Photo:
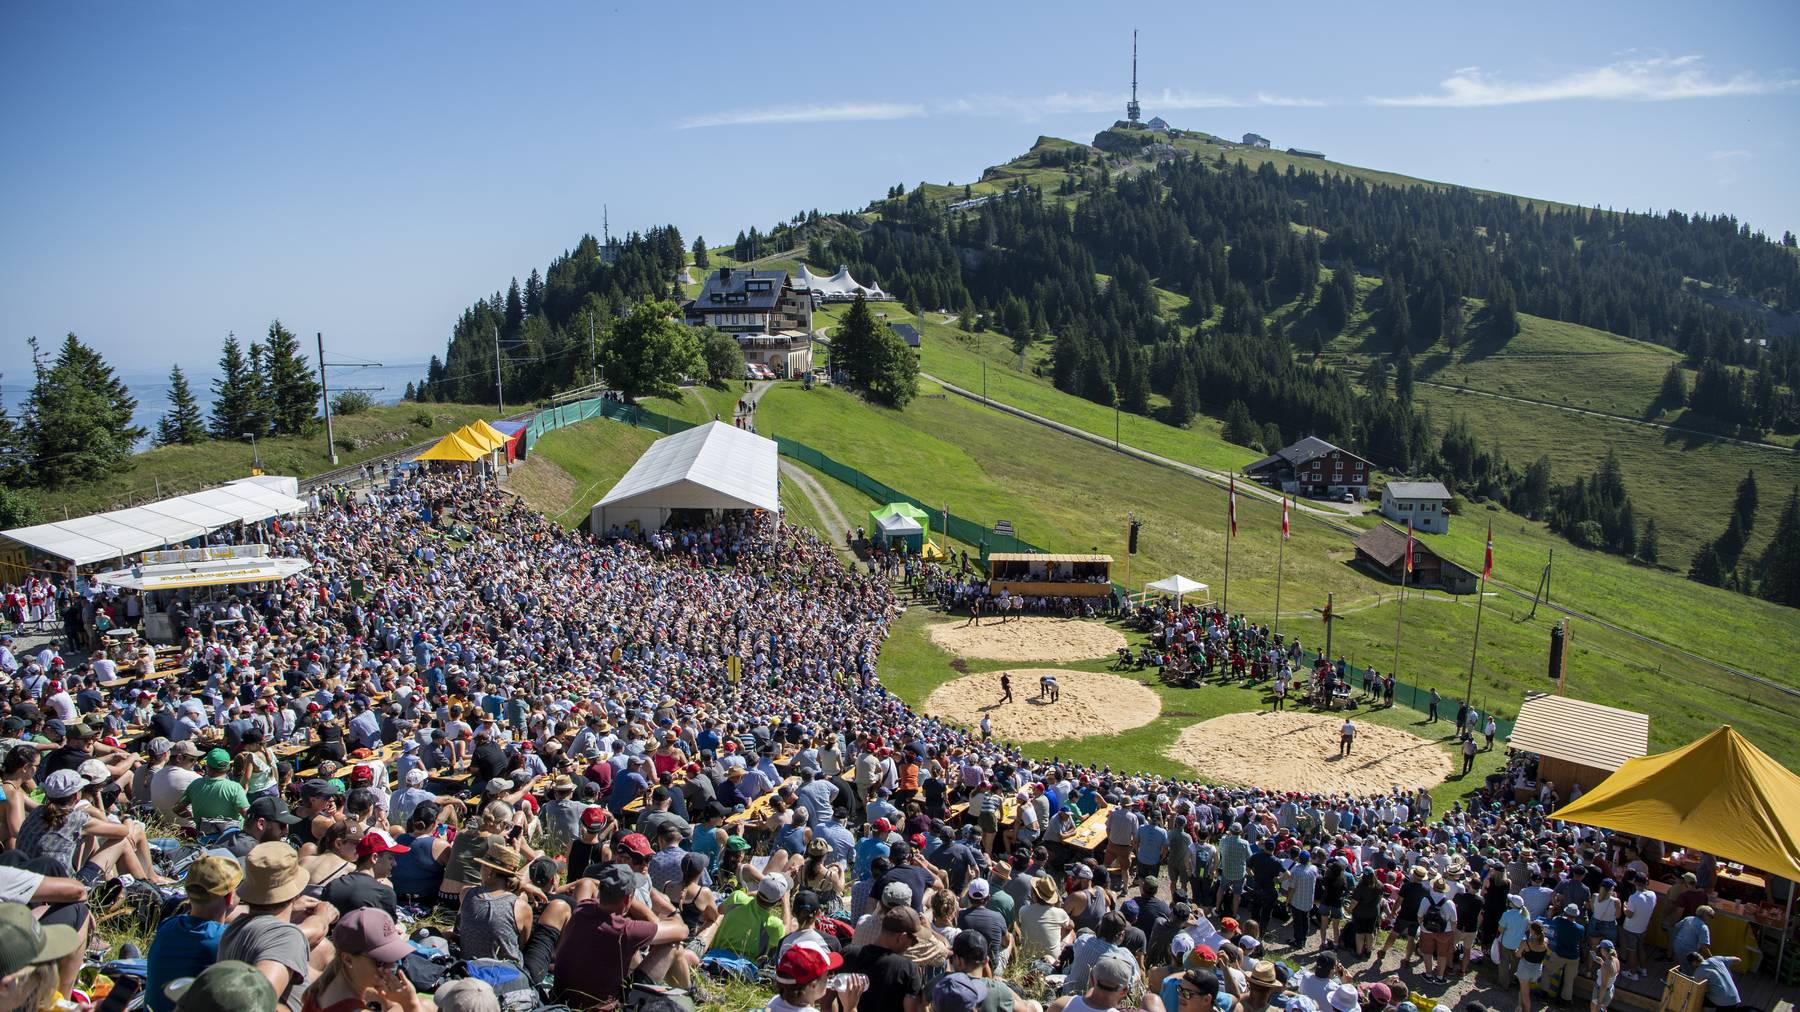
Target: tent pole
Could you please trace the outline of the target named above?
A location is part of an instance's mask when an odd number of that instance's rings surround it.
[[[1785,961],[1785,952],[1792,927],[1792,921],[1795,889],[1800,887],[1800,882],[1790,879],[1785,913],[1774,976],[1778,983]]]

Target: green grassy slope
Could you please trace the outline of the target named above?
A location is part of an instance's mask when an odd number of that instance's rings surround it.
[[[807,443],[929,502],[946,501],[953,511],[983,523],[1011,519],[1023,537],[1052,550],[1122,552],[1124,513],[1132,509],[1146,523],[1142,551],[1134,560],[1133,584],[1178,571],[1224,590],[1224,493],[1205,484],[946,395],[928,383],[905,413],[873,407],[842,391],[779,386],[764,398],[759,427]],[[1589,699],[1656,711],[1653,732],[1660,744],[1674,744],[1730,720],[1779,755],[1800,757],[1800,731],[1759,695],[1755,703],[1711,687],[1726,681],[1714,666],[1591,623],[1576,622],[1570,689]],[[1331,592],[1343,621],[1336,623],[1334,649],[1361,663],[1392,667],[1396,613],[1394,589],[1350,567],[1348,538],[1317,523],[1301,521],[1286,549],[1282,627],[1315,645],[1325,638],[1317,612]],[[1539,688],[1552,611],[1525,619],[1526,603],[1497,594],[1488,599],[1476,683],[1478,701],[1510,712],[1525,688]],[[1408,595],[1401,671],[1408,680],[1461,693],[1473,629],[1474,601],[1429,593]],[[1240,498],[1239,536],[1233,543],[1231,606],[1265,622],[1273,613],[1279,518],[1275,506]],[[1769,661],[1800,645],[1800,634],[1778,621],[1789,613],[1764,611],[1743,599],[1682,584],[1691,609],[1725,625],[1691,644],[1748,663],[1733,647],[1744,635],[1764,644]],[[1670,598],[1658,593],[1654,602],[1634,592],[1633,571],[1606,557],[1571,551],[1557,563],[1571,605],[1588,583],[1587,599],[1656,618],[1649,624],[1661,630]],[[1670,696],[1671,681],[1707,689]],[[1505,543],[1501,576],[1516,572]],[[1612,579],[1583,580],[1584,565]]]
[[[1656,516],[1662,544],[1662,564],[1684,572],[1695,550],[1720,534],[1736,486],[1748,470],[1755,469],[1767,502],[1776,503],[1800,478],[1800,456],[1783,447],[1747,445],[1690,432],[1672,432],[1636,422],[1681,423],[1667,412],[1649,412],[1668,367],[1681,359],[1673,350],[1576,325],[1520,314],[1521,333],[1502,343],[1476,335],[1453,349],[1441,342],[1415,357],[1418,398],[1442,425],[1458,414],[1468,419],[1480,438],[1521,469],[1543,454],[1549,457],[1555,479],[1561,483],[1592,472],[1609,450],[1617,453],[1640,517]],[[1322,357],[1358,377],[1381,352],[1365,316],[1359,315],[1347,332],[1327,344]],[[1760,556],[1772,532],[1777,505],[1768,507],[1752,535],[1746,557]],[[1455,388],[1518,398],[1501,402]]]
[[[338,465],[330,462],[322,423],[315,434],[304,437],[277,437],[258,440],[256,445],[265,473],[304,477],[351,464],[441,436],[479,418],[495,419],[495,407],[445,403],[380,406],[352,416],[333,417],[334,436],[338,442]],[[108,510],[191,492],[250,475],[253,459],[249,443],[209,440],[195,445],[160,447],[133,456],[131,470],[106,480],[58,490],[26,490],[48,520]]]

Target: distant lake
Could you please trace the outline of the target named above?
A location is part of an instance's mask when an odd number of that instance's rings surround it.
[[[334,394],[342,388],[366,388],[378,404],[397,404],[402,398],[407,384],[422,379],[424,369],[409,367],[372,367],[356,370],[333,368],[331,379]],[[153,373],[119,370],[118,375],[139,402],[132,421],[153,435],[158,422],[169,409],[167,372]],[[20,415],[30,390],[29,382],[19,382],[21,376],[9,371],[0,385],[0,396],[15,419]],[[186,371],[189,384],[204,414],[210,411],[213,398],[212,386],[219,373]],[[145,449],[152,443],[147,436],[138,448]]]

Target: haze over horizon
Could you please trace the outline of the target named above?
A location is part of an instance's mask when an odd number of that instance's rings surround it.
[[[1800,228],[1800,76],[1792,52],[1800,8],[1771,2],[1712,5],[1562,5],[1475,11],[1392,5],[1378,18],[1336,5],[1272,20],[1253,12],[1148,4],[1128,14],[1046,10],[1028,17],[929,3],[896,18],[853,11],[771,22],[749,6],[701,4],[678,12],[562,5],[533,8],[531,21],[467,3],[433,8],[426,19],[344,6],[302,11],[174,3],[124,7],[39,6],[11,10],[0,75],[12,142],[0,157],[0,365],[8,390],[29,379],[28,336],[50,345],[74,330],[125,372],[211,371],[226,331],[253,338],[276,316],[306,337],[323,330],[334,360],[364,358],[423,371],[463,307],[600,230],[603,204],[616,234],[668,223],[715,246],[806,209],[858,209],[896,183],[968,181],[1047,134],[1083,141],[1124,114],[1132,27],[1139,28],[1143,115],[1231,138],[1250,131],[1354,165],[1587,206],[1728,213],[1773,236]]]

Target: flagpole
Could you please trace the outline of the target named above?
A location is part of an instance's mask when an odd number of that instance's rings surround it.
[[[1409,573],[1403,568],[1402,574],[1396,629],[1394,663],[1394,676],[1397,680],[1400,676],[1401,634],[1403,619],[1404,604],[1406,597],[1406,581]]]
[[[1278,549],[1278,570],[1273,633],[1278,637],[1281,608],[1281,594],[1284,569],[1285,543],[1288,537],[1288,528],[1287,501],[1284,496],[1283,503],[1283,516]]]
[[[1228,622],[1230,617],[1229,600],[1230,546],[1235,534],[1235,472],[1230,479],[1230,488],[1228,492],[1228,520],[1227,539],[1225,549],[1225,574],[1222,607],[1223,612]]]
[[[1485,601],[1485,588],[1492,566],[1493,537],[1492,532],[1492,524],[1490,520],[1480,588],[1478,592],[1477,614],[1475,622],[1467,689],[1464,699],[1473,705],[1473,683],[1479,646],[1479,634],[1483,608]]]

